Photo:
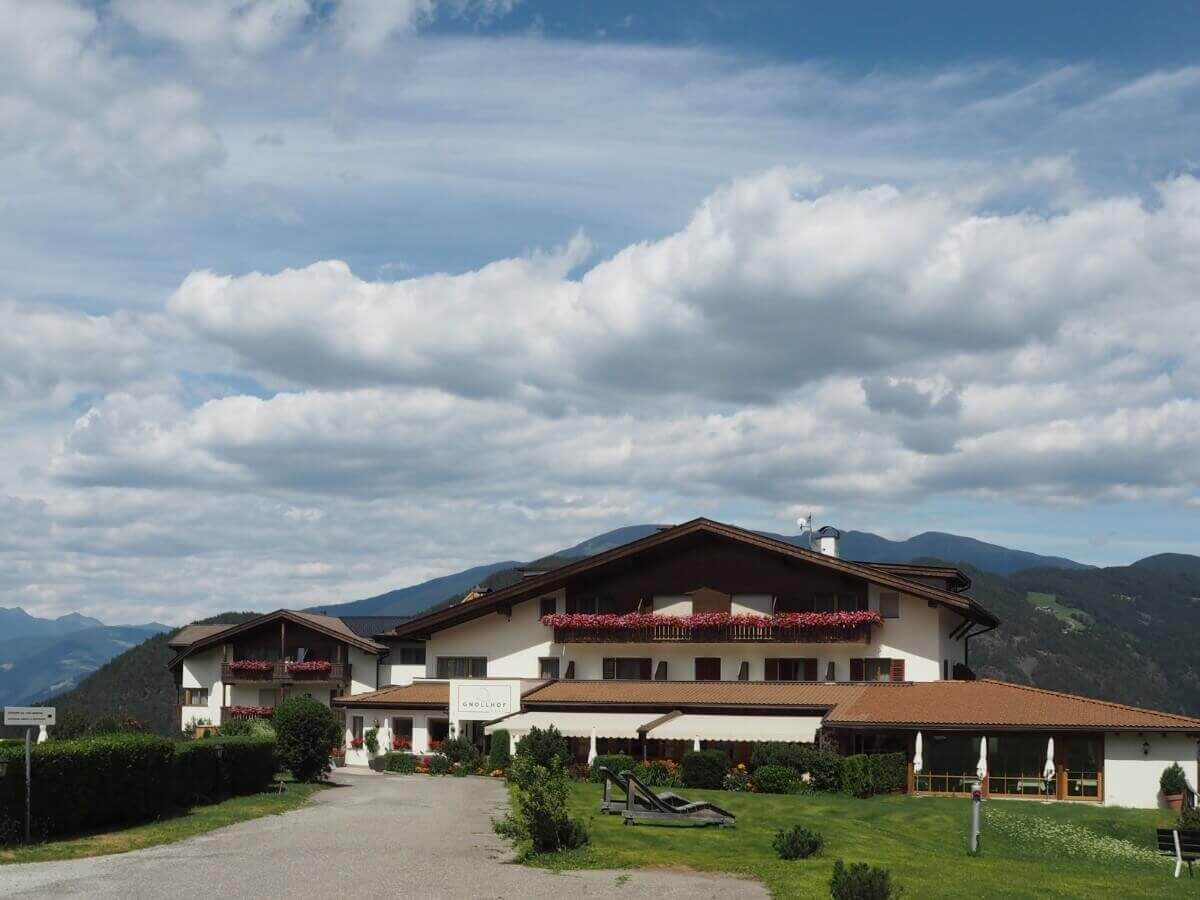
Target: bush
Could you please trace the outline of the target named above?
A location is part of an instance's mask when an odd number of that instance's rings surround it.
[[[566,768],[570,758],[567,741],[555,727],[552,725],[544,730],[534,727],[518,742],[516,750],[517,757],[531,757],[535,764],[548,769],[552,767],[552,761],[557,757],[559,767]]]
[[[808,769],[810,776],[810,785],[815,791],[834,792],[841,790],[841,770],[843,762],[843,758],[831,751],[816,749],[809,754]]]
[[[904,752],[890,754],[858,755],[846,757],[841,762],[841,792],[854,797],[865,798],[878,794],[896,792],[904,789],[907,778],[907,760]]]
[[[752,780],[757,789],[762,793],[773,794],[792,794],[801,792],[803,783],[800,777],[793,769],[779,765],[765,765],[760,767],[753,773]]]
[[[175,789],[174,743],[164,738],[137,734],[112,734],[72,740],[57,740],[34,746],[30,757],[35,788],[32,804],[32,835],[38,840],[121,824],[149,821],[173,811]],[[23,837],[25,792],[23,746],[5,746],[0,751],[8,763],[6,776],[0,780],[0,844]]]
[[[599,771],[601,767],[606,767],[615,773],[619,774],[624,771],[634,771],[637,764],[633,757],[625,754],[604,754],[596,756],[589,768],[589,781],[602,783],[603,779]]]
[[[739,767],[732,770],[726,775],[722,786],[724,790],[738,792],[749,792],[754,789],[752,777],[743,767]]]
[[[511,735],[507,730],[499,729],[492,732],[488,762],[490,771],[507,771],[512,761],[511,744]]]
[[[908,764],[907,755],[903,752],[873,755],[874,793],[878,794],[902,792],[907,788],[907,768]]]
[[[248,718],[232,718],[228,721],[223,723],[220,727],[219,732],[222,737],[226,737],[245,736],[253,733],[253,725],[255,720]]]
[[[454,764],[449,758],[439,753],[435,753],[429,759],[429,775],[448,775],[453,769]]]
[[[1160,786],[1164,796],[1183,794],[1187,788],[1186,774],[1178,763],[1172,763],[1172,765],[1166,768],[1163,772],[1160,779]]]
[[[377,756],[380,748],[378,737],[379,729],[377,725],[365,730],[364,735],[364,744],[371,757]]]
[[[403,774],[412,774],[416,771],[417,757],[410,753],[399,751],[389,751],[383,755],[383,766],[385,771]]]
[[[266,789],[273,781],[275,770],[275,743],[272,739],[250,735],[242,736],[222,736],[202,741],[180,742],[175,748],[174,800],[177,805],[186,806],[216,802],[227,797],[255,793]]]
[[[674,787],[681,787],[681,782],[678,765],[672,760],[666,759],[651,761],[637,765],[632,771],[647,786],[659,788]]]
[[[822,835],[799,824],[794,824],[790,828],[778,830],[772,844],[778,856],[785,860],[806,859],[819,853],[823,845],[823,839]]]
[[[568,812],[569,778],[557,757],[552,757],[550,767],[540,766],[532,754],[518,755],[513,764],[515,780],[519,786],[516,792],[513,812],[494,825],[497,832],[527,846],[535,852],[552,852],[579,847],[587,843],[590,837],[582,820],[572,818]]]
[[[1189,831],[1200,832],[1200,808],[1192,807],[1185,807],[1181,812],[1178,824],[1178,829],[1182,831]]]
[[[480,756],[479,751],[469,739],[462,735],[443,741],[440,752],[452,762],[457,763],[472,770],[477,766]]]
[[[767,765],[788,767],[798,774],[804,774],[810,770],[810,760],[815,750],[814,745],[779,742],[769,742],[755,745],[750,758],[750,768],[752,772]]]
[[[720,750],[701,750],[684,753],[681,770],[682,786],[694,788],[721,788],[729,768],[729,759],[725,752]]]
[[[330,710],[315,699],[303,696],[294,696],[286,699],[276,707],[272,722],[277,736],[277,750],[280,764],[289,770],[297,781],[306,782],[321,780],[328,773],[330,766],[330,748],[341,743],[342,729]]]
[[[843,759],[841,769],[841,792],[850,796],[861,798],[869,797],[873,792],[873,781],[870,765],[870,758],[866,755],[853,755]]]
[[[890,872],[883,868],[869,866],[864,863],[856,863],[846,867],[841,860],[836,860],[830,884],[831,896],[834,900],[888,900],[898,893],[891,880]]]

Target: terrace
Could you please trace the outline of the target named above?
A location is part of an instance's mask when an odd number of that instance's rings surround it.
[[[561,644],[586,643],[869,643],[872,626],[883,623],[878,613],[868,610],[825,613],[810,612],[769,615],[750,615],[719,613],[705,613],[683,616],[655,614],[553,614],[542,617],[543,624],[554,629],[554,641]]]
[[[348,682],[351,677],[351,664],[321,660],[307,660],[302,662],[273,660],[240,659],[222,663],[222,681],[226,683],[255,682],[290,683],[297,682]]]

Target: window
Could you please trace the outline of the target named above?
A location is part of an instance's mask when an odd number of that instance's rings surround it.
[[[817,681],[817,658],[767,658],[765,662],[765,681]]]
[[[881,658],[850,659],[850,681],[870,681],[877,682],[904,681],[905,660],[901,659]]]
[[[650,680],[651,676],[651,658],[614,658],[603,658],[603,679]]]
[[[823,593],[813,595],[813,607],[815,612],[832,612],[836,611],[835,595],[831,594]]]
[[[426,654],[425,647],[401,647],[399,655],[399,663],[402,665],[419,665],[424,666],[426,662]]]
[[[352,738],[357,739],[362,739],[364,736],[363,724],[364,726],[364,716],[353,716],[351,720],[351,730]]]
[[[554,596],[546,596],[539,599],[539,618],[557,613],[557,598]]]
[[[181,691],[181,698],[180,703],[184,706],[208,706],[208,701],[209,693],[207,688],[183,688]]]
[[[486,678],[487,657],[437,657],[437,678]]]
[[[860,610],[866,608],[863,595],[858,593],[839,593],[837,597],[837,610],[843,612]]]
[[[278,689],[260,689],[258,692],[258,705],[262,707],[273,708],[279,704],[280,700],[280,694]]]
[[[560,660],[556,657],[544,657],[539,659],[539,678],[546,679],[558,679],[560,671]]]
[[[898,592],[881,592],[879,595],[879,612],[882,618],[887,619],[898,619],[900,616],[900,597]]]
[[[411,747],[411,742],[413,734],[413,719],[410,717],[392,717],[390,725],[391,733],[393,738],[402,738],[408,740]]]
[[[720,658],[713,658],[695,658],[694,663],[695,667],[694,672],[694,678],[698,681],[719,681],[721,678],[721,662]]]

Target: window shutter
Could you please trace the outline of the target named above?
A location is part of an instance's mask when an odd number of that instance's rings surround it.
[[[640,676],[641,680],[651,680],[652,662],[650,658],[644,658],[640,660]]]
[[[896,682],[905,680],[905,660],[901,658],[895,658],[891,660],[890,675],[890,680]]]
[[[770,681],[775,681],[779,680],[779,661],[775,658],[769,658],[765,660],[765,680]]]
[[[603,679],[615,679],[616,675],[616,663],[615,658],[603,658]]]
[[[818,660],[814,658],[809,658],[804,661],[804,681],[817,681],[817,676]]]
[[[850,661],[850,681],[862,681],[864,677],[864,660],[861,658],[852,658]]]
[[[575,661],[573,660],[568,662],[565,677],[566,679],[571,680],[575,679]]]
[[[668,662],[662,659],[658,664],[655,674],[655,680],[662,681],[668,680]]]
[[[740,665],[738,676],[738,681],[749,681],[749,665],[748,661],[742,661]]]

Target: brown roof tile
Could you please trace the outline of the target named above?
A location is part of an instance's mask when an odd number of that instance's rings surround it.
[[[558,680],[526,695],[522,704],[531,707],[554,704],[604,704],[650,706],[693,705],[718,706],[806,706],[814,708],[829,708],[860,693],[865,686],[847,684],[729,681],[640,681],[606,680],[600,681]]]
[[[403,708],[428,706],[447,707],[449,702],[449,686],[447,682],[415,682],[409,685],[386,687],[373,692],[335,698],[333,702],[335,706],[366,706]]]
[[[169,647],[176,648],[187,647],[199,640],[233,627],[233,624],[192,624],[184,627],[169,638],[167,643]]]

